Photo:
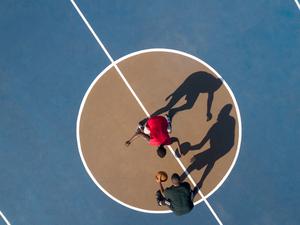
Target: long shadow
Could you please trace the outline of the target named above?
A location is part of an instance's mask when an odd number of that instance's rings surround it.
[[[207,106],[207,120],[212,119],[211,108],[214,96],[214,92],[219,89],[222,84],[221,80],[206,72],[202,71],[197,72],[193,73],[187,77],[181,85],[171,94],[164,100],[169,101],[167,104],[153,113],[152,116],[159,115],[168,111],[169,117],[172,119],[178,112],[191,109],[194,105],[198,97],[202,93],[208,93]],[[186,103],[178,107],[174,107],[177,103],[182,97],[185,97]]]
[[[232,108],[232,104],[226,104],[221,110],[218,116],[217,121],[209,130],[206,135],[200,143],[191,146],[190,143],[186,142],[182,144],[182,154],[186,154],[189,150],[190,151],[200,150],[206,143],[208,140],[210,143],[210,147],[206,150],[193,156],[191,160],[191,163],[187,169],[187,172],[190,173],[195,169],[199,170],[206,166],[205,170],[200,180],[197,185],[200,190],[206,178],[211,171],[215,164],[217,160],[221,158],[231,150],[234,144],[235,130],[235,120],[230,114]],[[181,180],[187,179],[185,171],[181,176]]]

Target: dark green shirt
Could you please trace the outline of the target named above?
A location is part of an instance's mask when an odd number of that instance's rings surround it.
[[[190,183],[185,182],[183,183],[182,183],[178,186],[172,186],[168,188],[166,188],[164,194],[166,199],[170,201],[171,205],[170,207],[173,212],[177,215],[181,215],[185,214],[189,212],[193,209],[194,205],[192,200],[191,197],[191,188],[189,184]]]

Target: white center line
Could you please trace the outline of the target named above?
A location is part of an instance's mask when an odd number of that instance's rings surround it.
[[[90,31],[104,52],[109,59],[112,64],[132,94],[144,112],[147,116],[147,117],[151,117],[149,113],[132,88],[121,71],[118,66],[113,59],[102,42],[89,23],[77,5],[74,1],[75,0],[70,0],[76,10]],[[193,185],[196,186],[196,183],[191,176],[187,171],[185,167],[181,161],[176,155],[172,147],[168,146],[169,149],[187,176]],[[211,206],[203,194],[200,190],[198,192],[203,199],[205,203],[217,221],[220,225],[224,225],[223,224],[220,219]]]
[[[9,221],[7,219],[2,212],[1,210],[0,212],[0,218],[2,218],[5,222],[7,225],[11,225]]]
[[[295,0],[295,2],[299,10],[300,10],[300,4],[298,0]]]
[[[71,2],[88,28],[100,46],[103,50],[106,55],[115,68],[122,79],[130,91],[133,95],[136,100],[148,118],[150,115],[147,111],[142,103],[130,85],[121,71],[118,66],[113,59],[102,42],[92,28],[89,23],[86,19],[77,5],[73,0],[71,0]]]

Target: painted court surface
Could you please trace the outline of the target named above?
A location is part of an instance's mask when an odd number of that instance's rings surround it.
[[[216,120],[222,108],[229,104],[233,107],[232,115],[237,124],[231,128],[227,126],[220,128],[219,134],[213,134],[211,142],[224,142],[223,146],[209,149],[209,140],[203,148],[198,162],[191,164],[190,160],[195,153],[199,153],[200,146],[180,159],[186,168],[191,167],[193,179],[199,181],[207,165],[214,165],[201,189],[202,193],[206,195],[213,191],[225,176],[233,164],[238,154],[238,144],[240,140],[239,121],[235,104],[229,91],[222,82],[220,78],[204,65],[192,58],[164,50],[152,50],[133,55],[120,61],[117,65],[126,76],[127,80],[148,110],[153,113],[161,108],[158,113],[168,113],[172,108],[179,111],[173,116],[173,130],[172,135],[178,138],[182,142],[194,145],[199,144],[214,124],[222,124]],[[162,170],[170,174],[176,172],[180,174],[184,172],[171,153],[162,160],[156,156],[155,147],[147,146],[144,140],[137,141],[128,148],[124,144],[125,140],[133,133],[137,126],[137,122],[146,116],[123,82],[114,67],[109,67],[92,85],[83,103],[79,121],[79,131],[78,136],[82,153],[86,166],[99,185],[117,199],[130,205],[145,210],[159,211],[167,209],[158,206],[153,197],[158,185],[152,180],[158,170]],[[212,96],[211,111],[213,118],[208,123],[206,114],[207,110],[208,92]],[[165,99],[171,94],[173,94],[170,105]],[[214,159],[214,154],[221,155]],[[205,149],[209,153],[204,153]]]
[[[298,164],[299,154],[299,104],[300,12],[296,1],[221,2],[217,1],[160,1],[149,3],[141,1],[89,1],[79,0],[75,2],[66,1],[24,2],[4,1],[0,3],[1,50],[0,65],[0,101],[1,105],[0,160],[0,224],[100,224],[106,225],[129,224],[283,224],[299,224],[299,194],[300,184]],[[192,185],[198,184],[201,188],[195,200],[196,207],[187,215],[179,217],[156,205],[154,194],[158,187],[153,175],[159,170],[165,170],[170,176],[174,171],[183,175],[183,169],[188,169],[190,176],[184,179]],[[127,148],[123,145],[136,129],[137,123],[149,114],[163,114],[176,111],[172,121],[173,127],[172,135],[181,141],[184,155],[179,158],[174,154],[177,146],[171,145],[164,160],[157,157],[155,147],[149,146],[141,138]],[[211,99],[212,120],[207,120],[207,109]],[[200,144],[204,137],[210,137],[205,146]],[[189,160],[196,155],[196,163]]]

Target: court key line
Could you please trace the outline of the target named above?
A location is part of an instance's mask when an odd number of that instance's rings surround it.
[[[120,76],[134,97],[144,112],[147,116],[148,117],[150,117],[150,115],[143,104],[138,97],[135,92],[130,85],[121,71],[118,66],[113,59],[102,42],[89,23],[77,5],[74,1],[75,0],[70,0],[76,10],[98,43],[110,61],[112,65],[113,65]],[[187,171],[185,167],[181,161],[176,155],[172,147],[168,146],[169,149],[191,182],[195,187],[196,183],[191,176]],[[198,192],[199,194],[203,199],[205,203],[217,221],[220,225],[224,225],[223,224],[220,219],[207,200],[199,188]]]
[[[5,222],[7,225],[11,225],[7,218],[6,218],[2,212],[1,210],[0,212],[0,218],[2,218]]]

